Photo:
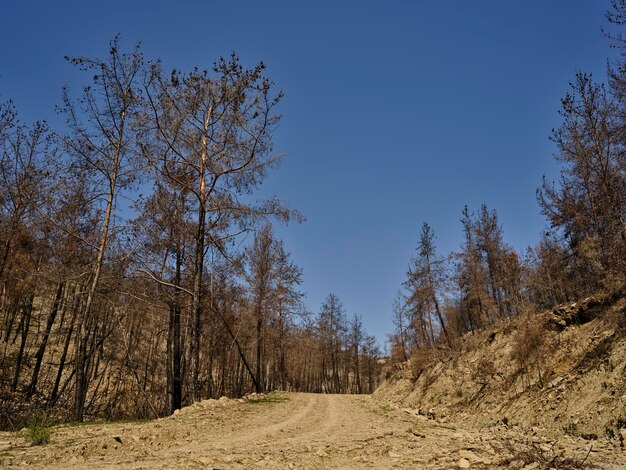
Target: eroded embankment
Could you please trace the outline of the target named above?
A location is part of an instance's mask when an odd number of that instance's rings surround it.
[[[544,431],[555,436],[566,434],[587,439],[607,438],[623,448],[626,437],[626,297],[604,295],[557,307],[553,311],[513,321],[497,329],[466,335],[458,352],[443,355],[429,363],[410,362],[399,367],[374,394],[378,400],[413,409],[422,414],[445,419],[465,420],[483,426],[496,424],[517,425],[527,429],[539,427]]]

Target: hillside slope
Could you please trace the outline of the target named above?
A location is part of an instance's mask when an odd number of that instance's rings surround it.
[[[556,436],[566,434],[591,440],[608,439],[622,449],[626,438],[626,298],[621,294],[591,297],[533,316],[516,320],[496,329],[465,335],[460,351],[427,361],[410,361],[391,375],[375,393],[377,400],[413,409],[418,413],[440,419],[469,421],[480,426],[500,424],[528,429],[539,428],[545,433]]]

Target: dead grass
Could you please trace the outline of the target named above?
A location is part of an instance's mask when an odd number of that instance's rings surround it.
[[[593,447],[590,446],[586,454],[581,458],[575,458],[565,457],[555,449],[556,441],[547,449],[535,443],[524,444],[506,439],[499,439],[503,450],[510,456],[503,463],[508,465],[514,468],[518,466],[522,467],[533,464],[540,465],[535,469],[575,470],[597,468],[599,467],[586,462]]]
[[[272,404],[281,403],[289,401],[289,398],[285,395],[278,392],[272,392],[265,394],[257,394],[249,395],[244,398],[247,403],[257,405],[265,405]]]

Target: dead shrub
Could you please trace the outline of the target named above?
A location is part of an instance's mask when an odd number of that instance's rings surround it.
[[[494,361],[486,357],[482,357],[474,364],[472,372],[472,380],[478,384],[483,385],[489,382],[493,377],[496,373],[496,367]]]
[[[517,332],[512,343],[511,359],[517,363],[520,371],[529,374],[534,369],[537,373],[540,386],[543,387],[544,370],[544,359],[547,347],[547,337],[546,318],[542,315],[526,315],[519,320]]]
[[[432,365],[433,361],[433,351],[429,349],[416,349],[412,354],[409,362],[410,366],[411,373],[413,380],[417,380],[428,367]]]
[[[591,446],[583,458],[566,458],[560,453],[555,451],[554,444],[547,449],[535,443],[524,444],[503,438],[498,441],[503,449],[508,455],[503,464],[510,466],[521,468],[528,465],[539,464],[538,469],[572,470],[576,470],[588,468],[598,468],[586,462],[592,449]],[[518,466],[514,465],[518,462]]]

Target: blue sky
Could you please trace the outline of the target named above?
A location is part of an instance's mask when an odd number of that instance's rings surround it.
[[[349,314],[360,313],[368,330],[382,341],[391,330],[391,304],[414,251],[421,222],[428,221],[436,231],[441,252],[456,250],[461,242],[460,212],[465,203],[476,209],[483,202],[499,212],[506,240],[520,251],[535,243],[545,224],[535,201],[535,190],[544,174],[553,177],[559,172],[552,160],[554,146],[547,140],[551,129],[559,125],[558,103],[577,71],[593,72],[596,79],[603,80],[610,50],[600,31],[609,0],[531,0],[523,2],[475,0],[425,1],[192,1],[130,0],[48,2],[43,1],[3,1],[0,5],[0,97],[13,98],[24,120],[45,118],[58,123],[53,107],[60,102],[62,85],[77,82],[76,72],[62,59],[66,55],[104,55],[109,40],[119,31],[128,47],[141,40],[146,56],[184,70],[196,65],[207,68],[217,57],[236,51],[248,66],[261,59],[268,64],[268,75],[286,92],[281,108],[283,119],[275,137],[275,150],[287,155],[281,168],[267,179],[259,195],[276,195],[305,214],[307,223],[278,229],[289,251],[303,270],[308,307],[315,312],[329,291],[340,296]]]

